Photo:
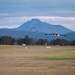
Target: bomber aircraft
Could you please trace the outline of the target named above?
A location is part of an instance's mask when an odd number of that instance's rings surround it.
[[[50,34],[44,34],[46,35],[57,36],[68,36],[64,34],[62,34],[52,33]]]

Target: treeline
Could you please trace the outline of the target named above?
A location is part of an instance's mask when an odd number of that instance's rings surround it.
[[[41,39],[37,40],[37,41],[32,38],[31,38],[26,35],[24,38],[20,38],[16,39],[11,37],[12,36],[1,36],[0,39],[0,45],[20,45],[24,44],[29,45],[62,45],[60,46],[64,45],[62,46],[67,45],[75,45],[75,40],[71,41],[66,41],[68,40],[58,38],[58,39],[53,40],[49,41],[46,39]]]

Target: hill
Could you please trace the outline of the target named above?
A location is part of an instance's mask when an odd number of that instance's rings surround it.
[[[41,38],[50,40],[54,39],[61,38],[69,40],[74,40],[75,38],[75,32],[73,32],[73,31],[66,28],[60,25],[55,25],[49,24],[45,22],[42,22],[38,19],[33,19],[30,21],[28,21],[21,25],[20,27],[11,29],[6,29],[8,28],[4,29],[2,29],[4,28],[0,29],[0,36],[11,36],[15,38],[23,38],[27,35],[32,38],[37,39]],[[60,37],[54,36],[50,36],[52,35],[48,36],[44,34],[46,33],[50,33],[48,34],[53,33],[65,34],[68,36],[64,37],[66,36],[58,36]]]
[[[71,30],[66,28],[60,25],[55,25],[49,24],[45,22],[42,22],[38,19],[33,19],[30,21],[28,21],[20,26],[21,27],[16,28],[15,30],[28,31],[34,32],[45,33],[58,33],[63,34],[68,33],[73,31]]]

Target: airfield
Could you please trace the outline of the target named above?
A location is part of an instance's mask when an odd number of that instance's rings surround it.
[[[0,75],[75,75],[75,46],[30,46],[14,45],[0,45]]]

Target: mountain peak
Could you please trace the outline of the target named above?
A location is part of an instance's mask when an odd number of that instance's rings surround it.
[[[36,23],[41,22],[39,19],[32,19],[31,21],[32,23]]]
[[[20,26],[21,27],[15,28],[18,30],[27,31],[31,31],[43,33],[57,33],[62,34],[72,32],[72,31],[60,25],[55,25],[49,24],[45,22],[42,22],[38,19],[30,19],[32,20],[28,21]]]

